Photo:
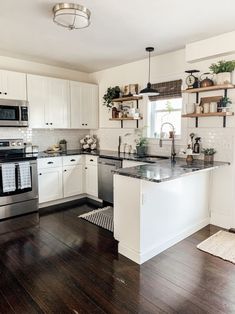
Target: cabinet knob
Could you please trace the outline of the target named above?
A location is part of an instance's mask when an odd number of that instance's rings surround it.
[[[85,167],[85,171],[87,168],[88,167]]]
[[[47,126],[49,123],[46,123]]]
[[[42,174],[43,173],[39,173],[40,177]]]
[[[50,161],[48,162],[46,163],[48,164],[53,164],[55,162]]]
[[[53,125],[53,123],[50,123],[50,125]]]
[[[84,123],[81,125],[84,126]]]
[[[64,171],[65,172],[67,172],[66,168]]]
[[[87,124],[84,125],[87,126]]]
[[[77,161],[74,159],[69,160],[72,162],[73,162]]]
[[[95,160],[91,159],[89,160],[92,162]]]
[[[7,92],[5,92],[4,95],[7,95]]]
[[[1,95],[3,93],[1,92],[0,92]]]

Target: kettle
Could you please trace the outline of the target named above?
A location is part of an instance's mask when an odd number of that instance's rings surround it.
[[[203,73],[200,77],[200,87],[209,87],[214,85],[214,83],[212,79],[213,78],[213,74],[212,74],[208,72],[207,73]],[[211,78],[208,77],[209,74]]]

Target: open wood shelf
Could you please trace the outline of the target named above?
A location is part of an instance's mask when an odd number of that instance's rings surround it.
[[[235,86],[232,84],[225,84],[221,85],[215,85],[208,87],[195,88],[183,90],[182,92],[185,93],[195,93],[211,91],[222,90],[231,89],[235,88]]]
[[[114,102],[118,102],[129,101],[136,100],[140,100],[144,97],[140,96],[127,96],[125,97],[115,98],[111,101]]]
[[[123,121],[126,120],[124,121],[130,120],[131,121],[142,120],[143,118],[142,117],[138,118],[132,118],[129,117],[125,118],[111,118],[108,120],[119,121]]]
[[[195,113],[182,115],[183,118],[195,118],[195,126],[197,129],[198,125],[198,118],[205,117],[223,117],[223,127],[226,127],[226,118],[229,116],[233,116],[234,114],[234,112],[218,112],[214,113],[208,113],[202,114],[204,113],[199,114]]]
[[[187,118],[205,117],[211,117],[216,116],[220,117],[233,116],[234,114],[234,112],[217,112],[215,113],[207,113],[203,114],[205,113],[197,114],[198,113],[186,114],[182,115],[182,117]]]

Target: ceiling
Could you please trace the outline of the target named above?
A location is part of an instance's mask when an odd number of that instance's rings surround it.
[[[195,1],[183,0],[176,1],[172,0],[73,0],[67,1],[82,4],[91,10],[92,24],[86,29],[70,31],[54,24],[52,20],[52,7],[58,2],[51,0],[9,0],[0,2],[0,54],[13,57],[69,68],[86,72],[92,72],[146,58],[145,47],[152,44],[156,49],[155,54],[159,54],[183,48],[187,43],[203,39],[235,29],[234,18],[235,0],[199,0]]]

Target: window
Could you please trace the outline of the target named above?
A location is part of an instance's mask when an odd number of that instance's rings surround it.
[[[163,123],[168,122],[174,125],[176,138],[180,138],[181,134],[181,124],[182,98],[171,98],[169,99],[164,99],[153,101],[152,100],[150,104],[151,108],[150,121],[150,137],[155,138],[160,138],[161,127]],[[169,131],[173,131],[170,125],[164,125],[162,131],[162,137],[169,138]]]

